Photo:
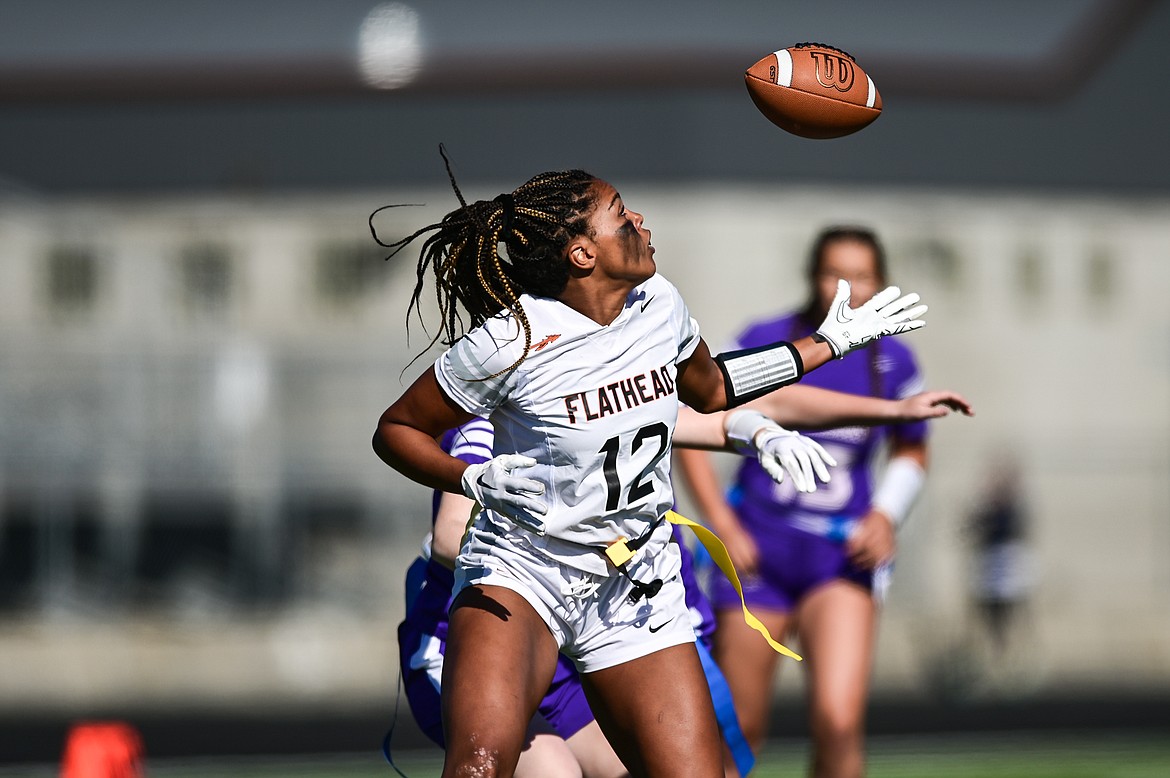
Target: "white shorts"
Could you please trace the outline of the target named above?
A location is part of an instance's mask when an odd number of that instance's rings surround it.
[[[528,601],[548,626],[561,651],[574,662],[579,672],[587,673],[624,663],[669,647],[695,641],[680,573],[680,551],[671,540],[671,526],[664,521],[625,568],[634,580],[647,583],[659,578],[663,583],[655,597],[630,601],[634,586],[611,565],[609,576],[600,576],[562,564],[526,542],[525,534],[478,519],[467,535],[456,565],[455,593],[475,584],[499,586],[515,591]]]

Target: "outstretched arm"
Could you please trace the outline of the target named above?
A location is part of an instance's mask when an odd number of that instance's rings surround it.
[[[897,334],[919,328],[926,323],[920,318],[928,308],[924,305],[915,305],[919,299],[917,294],[902,295],[897,287],[888,287],[854,310],[849,307],[851,290],[848,282],[840,279],[837,292],[827,317],[815,334],[792,343],[780,342],[763,347],[727,352],[712,358],[703,340],[687,360],[680,362],[678,368],[679,393],[683,402],[701,412],[708,413],[737,406],[799,380],[804,373],[885,335]]]
[[[810,336],[791,343],[776,344],[776,352],[758,351],[754,356],[718,360],[712,355],[702,338],[692,355],[678,366],[678,381],[680,400],[701,413],[711,413],[739,405],[762,390],[770,391],[799,380],[801,374],[824,364],[833,358],[833,351],[827,343],[817,342]],[[800,361],[798,368],[785,373],[784,377],[774,381],[765,380],[754,384],[752,379],[737,381],[739,377],[747,374],[749,367],[743,366],[747,359],[763,364],[765,371],[772,363]],[[785,363],[778,372],[785,371]]]
[[[927,391],[899,400],[890,400],[874,397],[845,393],[803,385],[795,384],[770,393],[752,402],[747,406],[763,413],[783,425],[798,429],[811,430],[847,426],[869,426],[881,424],[911,422],[946,416],[955,411],[971,417],[975,413],[970,403],[960,394],[947,390]]]
[[[759,411],[745,408],[711,414],[700,414],[686,406],[680,406],[673,439],[673,446],[692,449],[733,451],[749,456],[755,456],[771,477],[779,484],[788,475],[799,492],[812,492],[817,489],[817,478],[826,483],[831,479],[827,468],[837,464],[819,443],[798,433],[785,429]]]

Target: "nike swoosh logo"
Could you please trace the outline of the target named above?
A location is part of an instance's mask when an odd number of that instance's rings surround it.
[[[651,297],[642,302],[641,309],[643,313],[646,309],[647,305],[655,298],[652,295]]]
[[[661,624],[657,626],[649,625],[648,628],[649,632],[655,633],[673,621],[673,618],[671,618]]]
[[[835,317],[838,323],[845,324],[851,322],[851,317],[847,317],[844,315],[847,310],[847,304],[843,301],[839,304],[835,313]]]

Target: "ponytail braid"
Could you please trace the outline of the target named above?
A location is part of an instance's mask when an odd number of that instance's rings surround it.
[[[596,204],[595,177],[581,170],[540,173],[513,191],[487,201],[466,202],[457,184],[444,148],[439,148],[460,207],[441,219],[392,244],[381,242],[373,225],[373,216],[392,205],[376,209],[370,217],[371,232],[380,246],[393,249],[387,260],[423,234],[431,233],[422,245],[416,269],[416,283],[407,313],[408,327],[411,310],[421,317],[420,300],[426,277],[433,272],[442,326],[422,353],[439,342],[448,347],[462,335],[505,309],[517,319],[525,338],[524,351],[514,364],[490,377],[513,370],[528,354],[532,341],[531,327],[518,298],[524,294],[558,298],[569,279],[569,267],[562,250],[572,238],[588,234],[587,217]],[[499,245],[504,244],[506,257],[501,255]],[[465,323],[459,307],[468,315]]]

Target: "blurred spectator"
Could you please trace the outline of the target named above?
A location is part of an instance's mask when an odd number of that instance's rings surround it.
[[[1019,467],[1014,461],[998,463],[990,477],[983,502],[971,516],[969,530],[974,541],[973,592],[977,613],[990,638],[995,658],[1001,658],[1009,647],[1010,634],[1031,590],[1034,578],[1027,542],[1027,515],[1021,495]]]

